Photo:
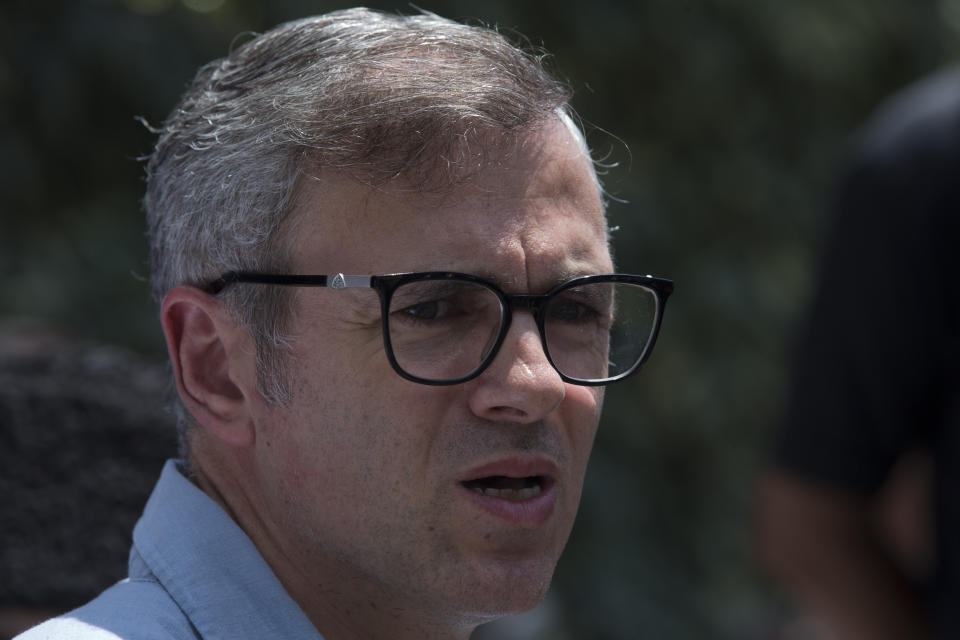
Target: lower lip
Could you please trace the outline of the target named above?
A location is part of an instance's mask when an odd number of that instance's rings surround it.
[[[466,492],[471,500],[482,509],[501,520],[515,526],[527,528],[533,528],[541,525],[549,519],[554,512],[557,499],[556,487],[554,482],[548,481],[542,488],[540,493],[530,498],[518,501],[505,499],[487,495],[460,485],[461,489]]]

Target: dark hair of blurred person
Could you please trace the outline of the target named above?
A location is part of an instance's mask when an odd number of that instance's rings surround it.
[[[797,346],[796,363],[784,418],[775,439],[773,467],[761,491],[760,535],[764,562],[808,614],[837,639],[957,638],[960,631],[960,422],[960,180],[960,69],[953,68],[928,77],[885,102],[861,132],[838,194],[835,218],[823,258],[816,294]]]
[[[172,421],[164,405],[168,374],[163,366],[116,347],[86,344],[67,339],[51,329],[40,328],[36,322],[0,322],[0,562],[0,638],[8,638],[42,620],[74,608],[125,576],[131,529],[140,514],[163,462],[177,450]]]

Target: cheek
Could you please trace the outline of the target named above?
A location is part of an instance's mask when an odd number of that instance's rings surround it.
[[[418,482],[430,479],[432,457],[445,424],[451,422],[452,390],[416,385],[399,378],[390,370],[389,377],[342,387],[335,393],[328,387],[313,390],[299,389],[283,420],[275,421],[274,464],[289,492],[304,491],[329,495],[331,500],[348,499],[368,499],[385,491],[410,491]],[[375,397],[359,390],[361,389],[375,389]],[[337,398],[320,402],[318,398]]]
[[[432,486],[438,482],[446,466],[442,460],[446,440],[458,432],[450,427],[459,422],[456,418],[457,389],[425,386],[406,381],[393,374],[392,392],[387,392],[383,384],[377,399],[359,413],[360,424],[356,428],[363,433],[362,446],[371,471],[379,478],[396,485],[391,488],[415,501],[417,496],[430,495]]]
[[[566,393],[562,409],[567,426],[567,434],[575,460],[585,466],[591,450],[599,422],[604,396],[604,387],[592,387],[567,384]]]

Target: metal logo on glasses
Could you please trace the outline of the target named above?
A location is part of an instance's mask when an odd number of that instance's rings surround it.
[[[346,284],[344,276],[342,273],[337,273],[334,277],[330,285],[330,287],[337,290],[346,288]]]

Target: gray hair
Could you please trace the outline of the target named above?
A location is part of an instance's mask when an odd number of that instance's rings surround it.
[[[144,201],[151,251],[153,293],[158,302],[171,287],[181,284],[200,286],[231,270],[287,271],[289,250],[283,231],[298,182],[307,170],[335,167],[367,180],[387,180],[403,175],[425,190],[440,177],[460,170],[469,140],[490,141],[507,134],[527,130],[557,115],[584,141],[570,117],[568,88],[544,69],[543,56],[522,50],[493,29],[456,23],[428,13],[404,17],[360,8],[285,23],[239,46],[226,57],[204,66],[158,133],[159,139],[147,167],[147,187]],[[285,320],[289,317],[290,295],[280,287],[235,286],[223,292],[226,305],[251,331],[257,347],[259,392],[270,402],[281,403],[288,397],[282,371]],[[187,415],[179,407],[181,450],[186,455]]]

